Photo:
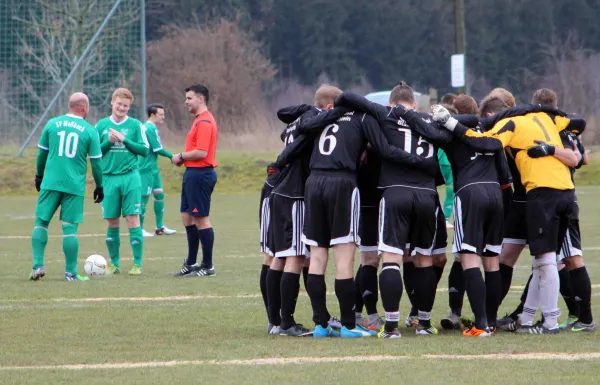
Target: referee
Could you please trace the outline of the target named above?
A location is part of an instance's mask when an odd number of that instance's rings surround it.
[[[209,100],[209,89],[203,85],[197,84],[185,88],[186,98],[185,103],[188,111],[194,115],[195,119],[186,138],[185,151],[173,156],[172,160],[173,164],[178,165],[184,164],[186,168],[183,178],[180,210],[183,223],[186,229],[188,244],[188,256],[184,263],[182,268],[175,276],[195,277],[214,276],[215,270],[212,261],[212,256],[214,240],[214,232],[209,218],[211,195],[217,180],[217,174],[215,170],[217,163],[215,159],[217,140],[217,125],[213,116],[206,106]],[[202,244],[202,264],[197,263],[198,249]]]

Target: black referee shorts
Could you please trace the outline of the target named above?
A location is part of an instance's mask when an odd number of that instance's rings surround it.
[[[191,167],[186,169],[183,178],[182,187],[180,212],[184,212],[195,217],[208,217],[210,212],[211,198],[212,193],[217,181],[217,174],[214,168],[208,168]]]

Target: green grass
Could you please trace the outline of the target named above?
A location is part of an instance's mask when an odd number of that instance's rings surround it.
[[[502,333],[485,340],[467,339],[454,332],[443,332],[437,337],[417,338],[412,330],[402,328],[403,339],[385,342],[374,338],[354,341],[336,340],[290,339],[266,336],[266,315],[258,287],[258,278],[262,257],[258,251],[258,190],[250,179],[232,194],[214,193],[212,219],[216,234],[215,261],[217,276],[213,278],[175,279],[170,275],[179,269],[187,249],[184,230],[178,217],[178,194],[167,193],[165,224],[179,231],[175,236],[145,238],[144,276],[97,277],[86,283],[63,282],[64,261],[58,220],[51,224],[46,260],[47,276],[40,282],[26,281],[31,266],[30,235],[36,196],[4,197],[0,202],[0,378],[2,384],[87,382],[92,384],[101,383],[179,384],[190,383],[306,383],[357,384],[372,381],[411,384],[496,384],[504,379],[512,384],[549,383],[595,384],[600,373],[598,360],[569,361],[551,360],[489,360],[427,359],[424,354],[475,354],[540,352],[557,353],[600,352],[597,334],[577,335],[562,333],[556,336],[522,336]],[[5,367],[161,361],[234,360],[287,357],[362,357],[375,355],[410,356],[398,361],[366,362],[342,362],[321,364],[221,365],[207,364],[121,369],[1,369]],[[597,260],[600,255],[599,207],[596,202],[600,187],[580,187],[578,191],[585,256],[593,283],[600,272]],[[85,257],[93,253],[107,254],[103,236],[105,229],[98,206],[87,200],[85,221],[80,227],[80,270]],[[310,302],[302,292],[295,318],[306,325],[311,325]],[[515,270],[514,285],[524,284],[530,271],[528,255],[524,254]],[[438,321],[447,311],[447,293],[439,291],[433,318]],[[133,261],[127,237],[123,237],[122,253],[124,271]],[[509,311],[516,305],[520,290],[511,290],[502,310]],[[327,304],[333,313],[338,313],[336,297],[330,294]],[[405,317],[409,306],[405,295],[401,303],[401,314]],[[448,266],[439,287],[447,286]],[[262,160],[257,156],[248,156],[246,164]],[[154,218],[150,207],[147,228],[153,225]],[[329,291],[333,291],[332,274],[334,267],[330,266]],[[594,288],[594,296],[600,295],[600,288]]]
[[[216,192],[235,194],[259,190],[264,182],[267,165],[274,161],[278,154],[266,152],[251,152],[219,151],[217,159],[220,165],[217,170],[219,178],[219,182],[216,187]],[[0,195],[17,195],[34,193],[35,160],[36,154],[35,150],[28,150],[23,157],[18,158],[13,156],[0,156],[2,163],[0,170]],[[181,182],[184,168],[174,166],[165,158],[160,157],[159,163],[162,173],[165,192],[178,192],[181,188]],[[93,186],[93,180],[91,176],[91,172],[88,167],[88,185]]]

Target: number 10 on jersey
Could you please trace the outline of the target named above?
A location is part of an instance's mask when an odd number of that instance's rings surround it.
[[[72,132],[67,135],[65,130],[64,130],[57,133],[60,139],[58,151],[58,156],[65,156],[69,158],[74,158],[76,154],[78,143],[78,136],[76,132]]]

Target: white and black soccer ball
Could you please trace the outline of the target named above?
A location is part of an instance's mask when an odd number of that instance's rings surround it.
[[[86,260],[84,264],[84,269],[85,273],[89,276],[97,276],[104,275],[108,266],[106,259],[103,256],[96,254],[89,256]]]

